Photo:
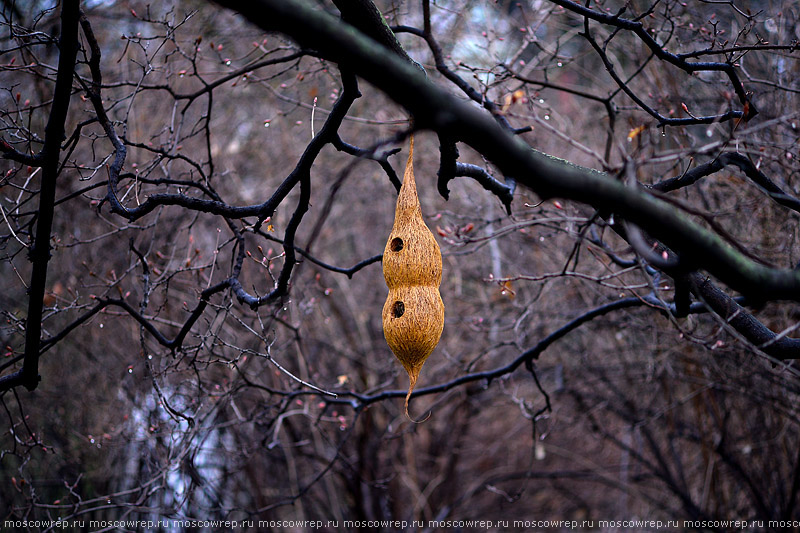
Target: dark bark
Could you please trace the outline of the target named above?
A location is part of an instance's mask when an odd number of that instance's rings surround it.
[[[399,42],[393,32],[387,24],[380,11],[371,0],[333,0],[334,5],[338,8],[344,21],[353,26],[370,38],[376,41],[424,72],[424,68],[411,58]]]
[[[18,374],[17,383],[13,383],[16,373],[6,377],[0,385],[0,389],[6,389],[16,384],[22,384],[29,390],[35,389],[39,383],[38,364],[42,326],[43,304],[47,280],[47,269],[51,254],[50,240],[53,222],[57,180],[59,173],[61,144],[65,137],[65,126],[72,90],[72,81],[78,46],[79,1],[75,0],[65,0],[62,4],[61,21],[62,32],[59,44],[59,54],[58,69],[52,106],[45,131],[45,140],[42,152],[42,176],[39,197],[38,218],[34,242],[30,254],[33,265],[30,284],[23,367]],[[6,382],[8,378],[12,383]]]
[[[572,199],[611,212],[632,222],[682,256],[691,258],[698,268],[703,268],[736,290],[768,300],[788,299],[800,301],[800,273],[791,270],[769,268],[744,256],[719,236],[699,225],[675,207],[642,191],[625,185],[601,172],[577,166],[534,150],[501,126],[492,118],[433,85],[416,69],[349,26],[299,0],[262,0],[249,2],[220,0],[221,5],[238,11],[252,22],[269,31],[280,31],[297,40],[301,45],[323,51],[325,57],[351,70],[382,90],[411,113],[417,127],[431,130],[469,145],[485,156],[505,174],[512,176],[544,198],[562,197]]]
[[[794,211],[800,212],[800,200],[786,193],[771,180],[767,175],[760,171],[754,163],[745,155],[734,152],[726,152],[716,157],[712,160],[689,170],[679,176],[667,179],[652,185],[653,189],[662,192],[673,191],[693,184],[701,179],[717,172],[728,166],[734,166],[738,168],[755,184],[777,203]]]
[[[789,359],[800,358],[800,339],[779,335],[768,328],[723,291],[701,275],[697,273],[689,274],[688,280],[695,295],[702,299],[705,304],[751,343],[767,354],[778,359]]]

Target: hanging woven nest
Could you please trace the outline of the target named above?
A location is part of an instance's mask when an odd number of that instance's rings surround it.
[[[444,324],[444,306],[439,291],[442,275],[442,259],[438,244],[423,220],[413,170],[413,139],[412,135],[404,180],[397,200],[394,224],[383,253],[383,272],[389,291],[382,313],[384,335],[389,346],[409,375],[410,385],[405,400],[405,413],[409,420],[408,403],[423,364],[440,340]]]

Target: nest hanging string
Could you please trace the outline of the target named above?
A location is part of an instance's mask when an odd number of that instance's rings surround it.
[[[444,305],[439,292],[442,275],[442,261],[440,249],[432,233],[423,221],[413,169],[414,138],[412,133],[403,183],[397,199],[394,223],[383,254],[383,272],[389,291],[382,313],[384,335],[389,347],[408,373],[410,384],[405,400],[405,414],[412,421],[419,422],[426,420],[430,413],[420,421],[416,421],[409,416],[408,404],[423,365],[440,340],[444,325]]]

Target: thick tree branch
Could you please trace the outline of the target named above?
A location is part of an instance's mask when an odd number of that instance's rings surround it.
[[[44,296],[46,286],[48,265],[51,255],[50,239],[54,215],[54,210],[61,144],[65,136],[65,124],[69,108],[74,68],[78,49],[78,32],[79,2],[75,0],[63,0],[62,5],[58,69],[52,105],[45,131],[45,140],[42,152],[42,172],[37,225],[34,243],[31,249],[30,257],[33,264],[29,292],[28,311],[26,323],[24,362],[18,378],[2,382],[0,390],[5,390],[17,384],[22,384],[29,390],[35,389],[39,383],[38,364],[40,350]]]
[[[732,298],[702,275],[697,273],[693,273],[688,276],[688,281],[691,291],[705,303],[715,313],[721,317],[735,330],[756,347],[765,353],[777,359],[783,360],[800,358],[800,339],[777,334],[764,325]]]
[[[324,51],[326,57],[350,69],[381,89],[390,97],[412,113],[417,127],[431,129],[468,144],[493,162],[504,174],[513,176],[544,198],[565,197],[610,211],[634,223],[677,252],[692,257],[699,268],[704,268],[735,289],[767,299],[790,299],[800,301],[800,273],[791,270],[768,268],[743,256],[720,237],[691,220],[676,208],[640,190],[626,186],[601,172],[577,166],[534,150],[499,125],[496,121],[433,85],[416,69],[362,35],[354,28],[312,8],[302,0],[260,0],[249,2],[238,0],[221,0],[220,4],[238,11],[267,31],[280,31],[296,39],[303,45]]]
[[[387,23],[380,11],[371,0],[333,0],[334,5],[339,9],[343,20],[418,68],[424,73],[424,68],[410,57],[397,39],[394,33]]]

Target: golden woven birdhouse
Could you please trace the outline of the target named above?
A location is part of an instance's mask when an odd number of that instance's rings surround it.
[[[389,346],[409,375],[410,383],[405,402],[405,412],[408,417],[408,403],[423,364],[440,340],[444,324],[444,306],[439,291],[442,275],[442,259],[438,244],[422,218],[413,170],[413,136],[410,143],[410,150],[402,186],[397,200],[394,223],[383,254],[383,272],[389,291],[382,313],[384,335]]]

